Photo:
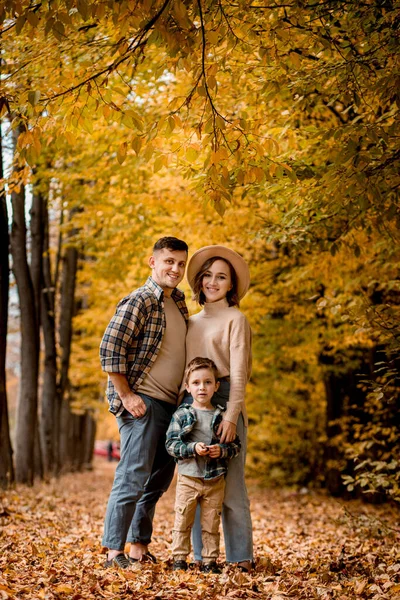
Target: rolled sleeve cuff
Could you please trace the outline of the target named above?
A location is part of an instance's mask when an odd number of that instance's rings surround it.
[[[195,445],[196,447],[197,442],[191,442],[187,444],[187,449],[189,456],[196,456]]]
[[[220,443],[221,453],[220,458],[227,458],[228,456],[228,448],[225,446],[221,444]]]
[[[109,373],[114,373],[127,374],[127,367],[126,360],[121,357],[109,357],[101,359],[101,363],[103,371]]]

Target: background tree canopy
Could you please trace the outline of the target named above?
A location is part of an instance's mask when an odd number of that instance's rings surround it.
[[[398,270],[400,158],[399,139],[400,80],[398,42],[400,4],[397,0],[335,1],[325,0],[269,1],[185,0],[102,1],[62,0],[51,2],[1,2],[2,38],[2,79],[1,112],[6,145],[14,131],[13,168],[4,178],[9,193],[19,194],[24,186],[46,199],[50,234],[47,256],[54,258],[60,231],[65,247],[80,251],[68,398],[71,411],[97,410],[103,384],[98,364],[96,347],[117,300],[147,277],[146,258],[155,239],[166,233],[187,239],[192,251],[206,243],[225,243],[243,254],[251,263],[252,289],[242,304],[255,332],[255,368],[248,396],[251,415],[250,469],[270,482],[305,484],[324,481],[334,493],[341,493],[341,474],[347,472],[347,484],[398,495],[398,446],[395,417],[398,407],[399,277]]]

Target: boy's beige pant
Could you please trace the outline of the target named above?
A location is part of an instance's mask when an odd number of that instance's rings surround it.
[[[191,530],[195,517],[197,504],[200,503],[201,513],[201,523],[203,547],[202,552],[202,559],[204,563],[216,560],[219,554],[219,544],[220,540],[219,529],[221,511],[224,496],[225,482],[224,476],[210,480],[206,480],[178,474],[175,505],[175,521],[172,534],[172,554],[174,560],[185,560],[190,551],[190,540]]]

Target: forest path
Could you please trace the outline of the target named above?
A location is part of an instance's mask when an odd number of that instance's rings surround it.
[[[97,459],[93,471],[66,475],[59,480],[48,484],[38,483],[32,488],[18,486],[3,495],[0,502],[0,599],[61,599],[70,600],[108,598],[116,600],[121,599],[177,600],[184,599],[255,598],[275,600],[317,598],[321,600],[364,598],[400,599],[400,538],[399,511],[389,506],[371,506],[357,501],[345,502],[312,492],[298,493],[287,490],[263,490],[254,485],[249,486],[251,500],[257,568],[251,575],[239,573],[232,567],[224,569],[223,575],[205,575],[193,570],[183,573],[171,572],[169,561],[169,545],[173,520],[174,486],[161,499],[156,512],[154,538],[150,549],[159,558],[159,564],[139,566],[131,571],[118,572],[104,569],[100,541],[106,504],[116,464]]]

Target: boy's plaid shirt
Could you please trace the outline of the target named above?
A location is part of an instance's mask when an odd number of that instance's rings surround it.
[[[196,413],[192,406],[187,404],[182,404],[173,415],[166,436],[166,446],[168,453],[174,457],[177,462],[181,459],[188,459],[196,457],[195,446],[197,442],[186,442],[185,438],[192,430],[196,421]],[[205,456],[206,460],[204,479],[209,480],[226,474],[227,470],[227,460],[234,457],[240,452],[241,444],[238,435],[232,443],[220,443],[217,434],[218,427],[222,420],[223,407],[218,406],[215,411],[211,424],[212,433],[213,433],[211,444],[219,444],[221,448],[221,457],[212,459]]]
[[[125,374],[131,389],[136,391],[153,365],[160,349],[166,326],[163,300],[164,296],[163,289],[149,276],[145,284],[121,300],[117,305],[116,312],[106,329],[100,345],[100,356],[102,368],[105,372]],[[109,377],[107,388],[107,395],[111,412],[117,416],[121,415],[124,408],[112,382]],[[188,321],[188,312],[184,299],[184,293],[175,288],[171,295],[185,320]]]

